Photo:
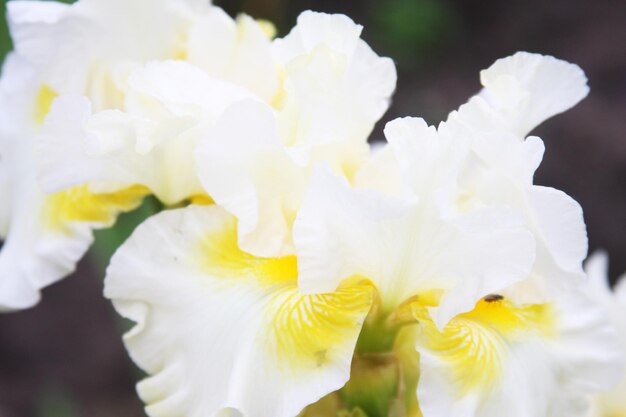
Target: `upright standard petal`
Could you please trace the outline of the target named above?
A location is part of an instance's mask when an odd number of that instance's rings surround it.
[[[514,133],[523,138],[534,128],[550,117],[563,112],[574,106],[588,94],[589,90],[586,77],[581,68],[574,64],[548,56],[523,52],[519,52],[509,57],[499,59],[489,68],[481,72],[480,77],[484,89],[480,94],[498,113],[511,128]]]
[[[340,387],[348,380],[353,350],[363,321],[370,308],[373,292],[370,284],[356,280],[346,282],[334,292],[316,295],[301,295],[297,289],[298,274],[295,257],[259,258],[242,251],[237,244],[237,220],[218,206],[191,207],[165,212],[151,218],[139,227],[115,255],[107,272],[105,292],[119,312],[138,323],[124,338],[132,357],[150,376],[137,386],[151,417],[176,416],[201,417],[233,409],[245,416],[293,417],[306,406]]]
[[[577,66],[553,58],[534,54],[520,53],[498,61],[480,76],[486,89],[450,115],[439,129],[445,135],[468,138],[476,167],[467,174],[460,185],[465,204],[470,206],[517,207],[524,215],[526,224],[537,240],[537,259],[532,273],[522,289],[510,291],[521,296],[517,301],[538,302],[548,300],[561,290],[580,284],[583,279],[582,262],[587,252],[587,235],[582,210],[578,203],[562,192],[552,188],[533,185],[533,176],[543,157],[544,145],[539,137],[525,137],[529,131],[544,120],[575,105],[588,91],[584,74]]]
[[[352,180],[368,154],[367,138],[376,122],[387,109],[396,78],[395,67],[390,59],[378,57],[359,37],[362,28],[346,16],[304,12],[298,19],[298,24],[285,38],[273,40],[272,48],[277,64],[283,69],[281,93],[266,106],[251,103],[238,105],[229,110],[215,128],[210,131],[197,152],[197,163],[203,185],[215,201],[237,216],[240,223],[240,243],[243,248],[259,256],[270,256],[293,253],[291,227],[314,165],[321,161],[327,162],[333,171]]]
[[[8,1],[8,17],[12,35],[17,52],[28,60],[43,76],[43,82],[59,93],[89,94],[98,109],[109,108],[119,104],[119,100],[111,100],[111,89],[115,87],[110,83],[114,67],[121,62],[142,62],[152,59],[173,59],[182,46],[180,38],[188,24],[188,14],[182,13],[182,5],[191,6],[188,1],[176,2],[169,0],[82,0],[70,5],[41,1]]]
[[[245,87],[268,103],[273,102],[280,94],[279,68],[271,53],[271,39],[263,30],[262,25],[247,15],[240,15],[235,21],[221,9],[214,7],[209,13],[205,13],[197,17],[189,31],[187,43],[187,53],[186,60],[204,70],[211,76]]]
[[[374,125],[387,109],[397,78],[394,64],[390,59],[377,56],[365,42],[359,38],[362,28],[345,15],[331,15],[306,11],[299,16],[298,23],[285,38],[273,40],[273,48],[276,59],[284,68],[284,90],[282,103],[277,103],[281,111],[281,135],[287,143],[304,145],[334,141],[364,142]]]
[[[534,259],[534,246],[532,238],[518,223],[515,215],[505,211],[476,212],[454,218],[446,218],[426,200],[417,202],[414,198],[392,199],[372,191],[351,189],[345,181],[322,170],[318,170],[294,225],[294,235],[300,270],[299,286],[304,293],[314,293],[332,290],[344,279],[354,275],[366,277],[373,281],[380,294],[384,314],[393,314],[394,310],[413,297],[434,291],[442,294],[440,301],[433,309],[437,325],[442,326],[455,315],[471,309],[477,299],[526,277]]]
[[[291,228],[308,182],[309,170],[306,165],[298,164],[279,140],[275,116],[269,106],[253,101],[245,101],[230,106],[196,151],[196,163],[202,184],[212,198],[221,206],[238,218],[239,243],[243,249],[260,256],[270,256],[292,254],[294,250],[291,235]]]

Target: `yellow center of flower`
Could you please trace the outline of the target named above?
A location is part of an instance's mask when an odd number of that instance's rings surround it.
[[[45,203],[44,216],[44,222],[49,229],[60,231],[66,231],[68,223],[77,222],[95,223],[104,226],[110,226],[120,213],[132,210],[139,206],[143,198],[150,193],[148,189],[142,186],[132,186],[116,192],[97,194],[90,192],[87,186],[78,186],[48,196]]]

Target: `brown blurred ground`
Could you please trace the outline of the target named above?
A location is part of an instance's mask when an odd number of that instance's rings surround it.
[[[591,95],[576,108],[546,123],[534,132],[545,140],[547,149],[544,161],[537,175],[537,183],[561,188],[578,200],[584,208],[592,249],[604,248],[611,254],[611,274],[613,278],[626,269],[626,3],[622,0],[506,0],[445,1],[439,0],[327,1],[246,0],[218,2],[232,12],[244,10],[258,17],[274,20],[283,31],[294,24],[296,14],[306,8],[322,11],[347,13],[366,27],[364,36],[380,54],[388,55],[397,60],[400,74],[394,104],[382,122],[401,115],[420,115],[436,124],[478,89],[478,71],[496,59],[520,50],[550,54],[580,64],[590,79]],[[0,417],[134,417],[143,415],[133,387],[140,374],[128,361],[120,341],[121,325],[108,303],[101,296],[101,269],[84,262],[75,275],[44,291],[43,302],[30,311],[0,316]],[[381,126],[373,137],[381,138]]]

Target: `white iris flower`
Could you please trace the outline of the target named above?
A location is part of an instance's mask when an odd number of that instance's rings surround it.
[[[484,122],[480,128],[453,117],[437,129],[416,118],[396,119],[384,129],[389,144],[347,173],[341,142],[308,141],[290,143],[282,131],[281,112],[257,100],[246,99],[229,107],[209,130],[195,157],[202,183],[220,207],[193,206],[157,215],[139,228],[115,256],[107,273],[105,292],[122,315],[138,323],[125,337],[131,356],[150,376],[138,385],[150,416],[193,416],[216,415],[274,416],[315,415],[319,407],[346,412],[358,409],[373,417],[400,409],[408,416],[442,417],[511,415],[516,417],[583,416],[589,404],[587,394],[606,388],[619,377],[622,353],[605,310],[576,284],[587,241],[580,210],[562,193],[548,189],[549,198],[529,201],[528,194],[545,192],[532,184],[532,176],[541,159],[543,147],[510,129],[508,124]],[[549,273],[559,267],[566,285],[551,286]],[[547,67],[533,66],[534,75],[542,80]],[[530,69],[523,59],[515,69],[520,74]],[[488,140],[493,149],[483,155]],[[515,164],[498,165],[501,159]],[[485,104],[495,114],[497,107]]]
[[[81,0],[71,6],[53,2],[10,1],[7,12],[16,50],[6,59],[0,82],[0,301],[0,309],[22,309],[36,304],[40,289],[70,273],[93,239],[91,230],[112,225],[120,213],[136,208],[148,193],[170,208],[146,220],[115,253],[106,274],[105,293],[121,315],[137,323],[124,337],[131,358],[149,375],[137,386],[150,417],[333,417],[611,417],[624,414],[624,383],[600,394],[623,376],[623,284],[612,293],[606,284],[606,259],[598,254],[582,269],[588,240],[580,206],[562,191],[534,184],[533,176],[543,157],[543,140],[529,134],[538,124],[578,103],[588,92],[586,77],[579,67],[554,58],[521,52],[498,61],[481,73],[482,90],[435,128],[416,117],[399,118],[385,125],[386,144],[374,153],[366,139],[388,107],[397,80],[393,61],[375,54],[361,38],[362,27],[345,16],[303,12],[287,37],[275,39],[272,25],[243,15],[235,19],[203,0]]]

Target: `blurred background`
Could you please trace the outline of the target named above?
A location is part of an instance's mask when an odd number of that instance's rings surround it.
[[[487,67],[496,59],[523,50],[548,54],[579,64],[590,78],[591,94],[574,109],[547,122],[534,132],[546,142],[545,158],[536,176],[536,183],[561,188],[580,202],[584,209],[592,250],[603,248],[611,254],[611,279],[626,271],[626,0],[468,0],[462,1],[440,0],[224,0],[215,2],[233,15],[243,12],[275,22],[282,36],[294,25],[297,14],[305,9],[344,13],[365,26],[364,37],[379,54],[392,57],[398,66],[399,78],[393,104],[373,134],[373,140],[380,139],[385,122],[399,116],[420,116],[435,125],[479,89],[478,71]],[[110,305],[101,295],[103,272],[112,248],[124,239],[145,213],[140,212],[123,217],[113,230],[98,233],[98,243],[72,276],[45,290],[43,300],[36,308],[18,313],[0,315],[0,417],[145,417],[133,386],[142,374],[128,361],[119,335],[129,326],[115,315]],[[0,25],[0,57],[11,49],[4,19]],[[6,0],[0,0],[3,17]]]

